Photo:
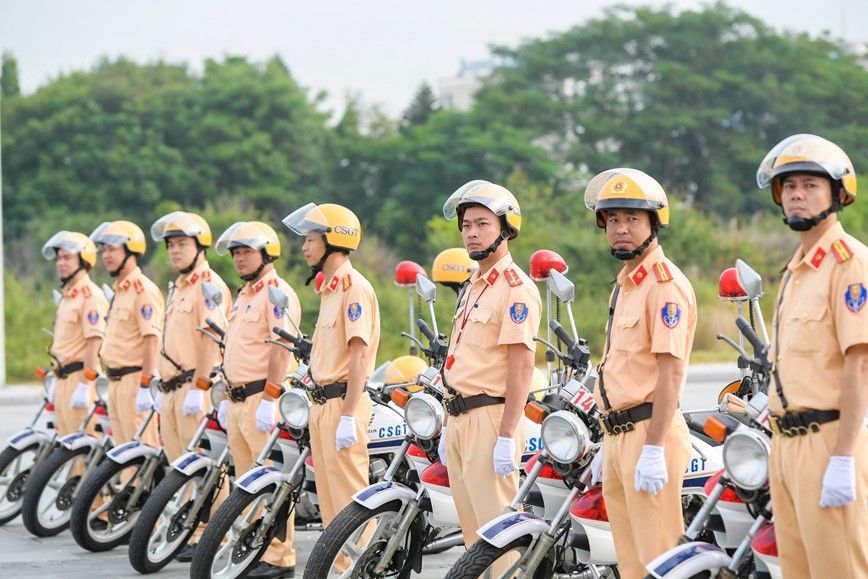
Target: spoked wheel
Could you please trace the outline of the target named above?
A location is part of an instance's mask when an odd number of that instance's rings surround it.
[[[23,504],[23,498],[28,481],[34,470],[34,463],[41,447],[37,442],[21,450],[9,446],[0,453],[0,525],[7,523],[16,517],[21,511]]]
[[[196,524],[185,528],[193,503],[198,499],[201,485],[205,472],[201,470],[191,477],[173,469],[154,491],[143,509],[130,538],[129,559],[134,569],[143,574],[156,572],[172,561],[189,540],[196,528]],[[203,506],[202,513],[210,510],[210,503]]]
[[[526,535],[519,538],[501,548],[496,547],[482,540],[477,541],[453,566],[446,577],[450,579],[481,577],[503,579],[516,577],[520,571],[519,566],[522,557],[526,552],[531,542],[531,537]],[[551,577],[551,566],[543,564],[535,571],[534,578],[546,578]]]
[[[192,579],[232,579],[243,576],[256,564],[269,545],[277,529],[273,528],[266,530],[261,544],[256,543],[255,536],[275,499],[278,487],[272,484],[254,494],[237,489],[229,495],[207,526],[194,554],[190,575]]]
[[[411,576],[414,562],[422,549],[420,514],[415,520],[406,536],[401,539],[397,550],[385,565],[382,573],[375,570],[383,558],[384,549],[398,524],[398,518],[402,503],[398,501],[391,501],[374,510],[352,502],[337,515],[318,540],[305,568],[305,578],[339,577],[344,578],[392,578],[405,579]]]
[[[70,519],[73,495],[86,466],[86,460],[90,447],[84,447],[71,451],[60,445],[36,469],[28,482],[22,505],[22,520],[26,529],[32,534],[41,537],[53,536],[68,528]]]
[[[140,457],[123,464],[110,460],[104,461],[85,482],[73,506],[70,526],[73,537],[80,546],[91,551],[106,551],[126,542],[133,530],[142,508],[156,483],[151,481],[131,506],[129,502],[137,487],[144,484],[139,475],[146,458]]]

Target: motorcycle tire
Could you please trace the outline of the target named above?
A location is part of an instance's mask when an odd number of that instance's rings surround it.
[[[85,460],[90,448],[85,446],[72,451],[62,446],[57,446],[31,476],[23,499],[22,510],[22,520],[27,531],[38,537],[54,536],[68,528],[73,504],[72,495],[80,480],[80,475],[71,476],[77,462],[82,462],[82,473],[85,467]]]
[[[39,452],[40,447],[39,443],[34,443],[21,450],[9,446],[0,453],[0,525],[5,524],[15,518],[21,511],[23,504],[23,497],[27,487],[28,480],[37,466],[34,462]]]
[[[467,579],[487,576],[486,574],[494,563],[511,552],[516,555],[516,562],[524,554],[531,542],[531,537],[526,535],[516,539],[502,548],[496,547],[482,540],[478,541],[458,559],[447,574],[446,579],[457,579],[462,578]],[[551,577],[550,567],[544,563],[534,572],[534,577],[539,579]]]

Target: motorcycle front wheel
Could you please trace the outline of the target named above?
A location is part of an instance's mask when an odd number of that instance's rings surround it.
[[[0,453],[0,525],[7,523],[16,517],[21,511],[23,503],[23,497],[27,487],[27,483],[35,468],[35,463],[40,447],[39,443],[35,443],[21,450],[9,446]]]
[[[531,543],[532,537],[525,535],[500,548],[482,540],[478,541],[458,559],[447,575],[446,579],[487,577],[504,579],[516,576],[520,570],[518,564],[521,558],[526,552]],[[551,567],[544,562],[536,571],[533,576],[536,579],[551,578]]]
[[[328,577],[387,577],[399,579],[407,579],[413,571],[413,564],[422,549],[422,531],[419,514],[387,565],[384,573],[375,575],[373,571],[382,558],[382,552],[393,533],[402,505],[401,501],[392,501],[372,510],[353,501],[343,509],[327,527],[317,542],[305,567],[304,579],[316,579]]]
[[[73,502],[72,498],[80,479],[80,475],[86,468],[86,460],[90,447],[83,447],[72,451],[63,446],[58,446],[52,452],[36,469],[28,482],[27,489],[24,494],[22,509],[22,520],[26,529],[32,534],[39,537],[46,537],[55,535],[68,528]]]

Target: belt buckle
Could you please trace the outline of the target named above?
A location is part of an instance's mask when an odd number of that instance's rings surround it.
[[[615,436],[617,435],[609,426],[605,416],[598,419],[601,427],[605,435]]]
[[[454,416],[458,416],[467,412],[468,411],[466,405],[462,396],[459,395],[445,400],[447,411],[450,415]]]
[[[772,415],[769,420],[770,427],[774,434],[787,436],[789,435],[784,434],[784,431],[781,427],[779,421],[779,417]]]
[[[320,405],[324,405],[327,401],[324,395],[322,387],[317,387],[319,388],[314,388],[308,391],[309,397],[314,404]]]
[[[244,402],[246,395],[244,391],[244,387],[238,388],[233,388],[227,385],[226,390],[227,397],[233,402],[238,403]]]

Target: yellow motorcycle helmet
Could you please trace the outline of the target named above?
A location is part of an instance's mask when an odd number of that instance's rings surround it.
[[[432,268],[432,281],[446,285],[453,284],[463,284],[477,267],[477,263],[471,259],[466,249],[462,247],[454,247],[442,251],[435,258]]]
[[[833,191],[842,191],[845,195],[842,205],[846,206],[855,201],[857,193],[857,179],[854,167],[846,153],[836,144],[824,138],[811,134],[795,134],[783,140],[770,150],[761,163],[757,171],[757,183],[759,188],[765,188],[771,183],[774,202],[780,206],[783,180],[787,175],[795,173],[818,174],[828,178],[837,186]],[[833,203],[838,203],[838,196],[833,196]]]
[[[640,209],[649,211],[656,219],[657,227],[662,228],[669,225],[669,205],[667,197],[662,187],[654,178],[639,170],[627,168],[617,168],[598,173],[586,186],[584,198],[586,207],[596,212],[597,227],[606,228],[606,212],[610,209]],[[651,227],[655,225],[653,218]]]
[[[64,249],[78,254],[81,258],[88,266],[93,267],[96,263],[97,250],[93,241],[85,235],[79,232],[74,232],[63,230],[54,234],[44,245],[42,249],[42,256],[47,260],[52,260],[56,259],[57,250]]]
[[[521,228],[522,218],[520,206],[516,199],[510,191],[503,187],[483,180],[475,180],[467,183],[456,190],[447,200],[443,207],[443,212],[446,219],[451,220],[457,217],[459,230],[461,230],[464,210],[467,206],[476,205],[481,205],[489,209],[496,215],[503,218],[510,240],[518,236]]]
[[[165,240],[171,237],[192,237],[201,248],[209,248],[212,243],[212,234],[210,228],[205,220],[198,214],[181,211],[175,211],[158,219],[151,227],[151,237],[155,241]]]
[[[323,234],[328,245],[334,248],[352,251],[358,248],[361,238],[361,225],[356,215],[350,210],[343,206],[335,204],[321,204],[309,203],[295,211],[282,220],[283,224],[298,235],[304,236],[312,232],[318,232]]]
[[[404,355],[382,364],[375,370],[370,379],[371,382],[377,382],[387,386],[403,384],[408,391],[413,392],[421,391],[422,387],[417,385],[416,381],[419,374],[425,371],[428,367],[427,363],[422,359],[417,356],[408,355]]]
[[[248,247],[255,250],[263,250],[272,261],[280,256],[280,242],[275,230],[265,223],[257,221],[237,222],[228,228],[218,239],[215,245],[215,251],[220,255],[226,255],[232,249],[238,247]]]
[[[124,246],[130,253],[138,255],[144,255],[146,248],[146,242],[144,233],[138,226],[129,221],[119,220],[120,221],[105,222],[98,226],[90,236],[90,239],[97,244],[106,244],[119,247]]]

